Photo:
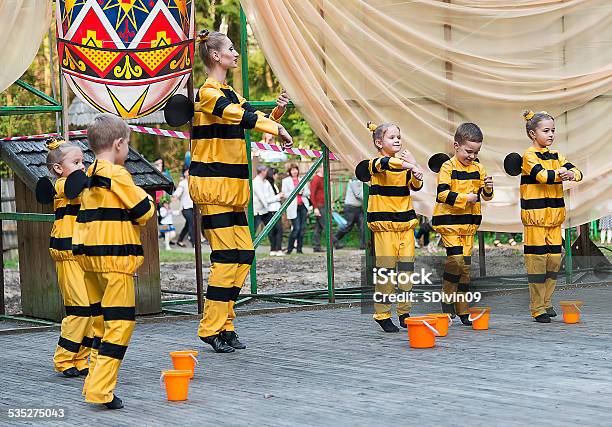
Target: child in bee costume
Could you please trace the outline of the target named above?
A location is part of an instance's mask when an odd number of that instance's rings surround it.
[[[76,216],[80,206],[80,199],[68,200],[65,195],[64,190],[67,177],[75,170],[84,170],[82,150],[78,145],[61,140],[49,140],[47,144],[47,168],[57,179],[54,186],[47,178],[42,178],[37,185],[36,192],[38,201],[44,204],[53,202],[55,215],[50,241],[50,254],[56,265],[58,283],[64,302],[66,316],[62,321],[60,337],[53,359],[55,370],[68,377],[87,376],[89,369],[88,358],[91,350],[93,334],[89,302],[82,269],[76,260],[72,250],[72,239]]]
[[[539,323],[549,323],[556,313],[552,305],[552,298],[556,285],[557,274],[561,263],[562,239],[561,226],[565,219],[565,206],[563,194],[563,181],[581,181],[584,175],[558,151],[550,150],[549,146],[554,142],[555,130],[554,118],[546,112],[524,111],[523,116],[526,122],[526,132],[532,143],[521,158],[516,152],[508,156],[505,161],[506,171],[511,175],[521,174],[520,188],[521,218],[524,228],[524,255],[530,290],[530,308],[532,317]],[[513,158],[520,168],[513,168]]]
[[[491,177],[487,177],[485,168],[475,159],[482,145],[483,135],[478,126],[472,123],[463,123],[458,128],[454,137],[455,156],[442,164],[438,174],[437,195],[432,222],[433,229],[440,234],[447,254],[443,278],[443,298],[442,307],[444,312],[458,315],[464,325],[470,325],[468,305],[465,295],[469,291],[471,258],[474,236],[481,222],[481,200],[491,200],[493,196],[493,182]]]
[[[80,210],[78,214],[73,241],[73,250],[83,270],[93,319],[94,337],[90,359],[90,371],[84,384],[83,393],[87,402],[104,404],[109,409],[123,408],[123,403],[114,393],[119,368],[126,352],[135,324],[135,296],[134,275],[144,260],[139,231],[155,213],[155,206],[151,197],[142,189],[135,185],[130,174],[123,165],[128,156],[130,129],[123,120],[110,114],[102,114],[97,116],[88,128],[88,141],[97,158],[85,174],[77,171],[68,178],[66,185],[66,194],[70,199],[82,192]]]
[[[411,190],[416,192],[422,188],[422,172],[417,166],[413,156],[406,150],[402,151],[400,129],[396,124],[388,123],[377,126],[369,122],[368,129],[372,132],[374,145],[381,155],[377,158],[360,162],[355,171],[357,178],[363,182],[371,182],[368,201],[367,223],[373,233],[376,268],[408,273],[414,271],[414,256],[415,252],[414,229],[419,222],[412,206]],[[399,332],[398,328],[391,319],[391,304],[383,301],[374,303],[375,313],[373,317],[385,332]],[[410,299],[398,303],[397,312],[400,325],[406,328],[405,321],[411,309]],[[375,283],[375,295],[389,295],[395,292],[395,284],[390,279],[385,283]],[[400,282],[397,287],[403,292],[410,292],[413,284]]]

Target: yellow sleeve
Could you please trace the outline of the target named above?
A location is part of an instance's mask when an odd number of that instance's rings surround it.
[[[199,92],[199,101],[195,106],[196,111],[199,111],[222,118],[232,124],[238,125],[244,129],[253,129],[257,131],[278,135],[278,124],[274,121],[268,118],[263,115],[259,115],[245,109],[241,105],[232,103],[222,92],[214,88],[206,87],[202,87]]]
[[[149,219],[155,214],[155,205],[151,197],[141,188],[134,184],[131,174],[124,167],[120,167],[114,173],[111,180],[111,191],[115,193],[129,211],[132,221],[136,222],[143,227]]]
[[[545,169],[540,163],[538,158],[534,152],[528,151],[523,155],[522,173],[531,177],[532,180],[542,184],[551,184],[556,181],[557,177],[555,170],[551,170]]]
[[[568,170],[574,172],[574,181],[578,182],[582,180],[583,178],[583,173],[570,162],[562,155],[558,152],[559,161],[562,167],[564,167]]]
[[[244,98],[239,94],[237,94],[238,98],[240,102],[240,106],[245,110],[252,113],[268,118],[278,123],[279,123],[283,116],[285,112],[278,107],[275,107],[271,113],[267,114],[259,110],[254,107]]]
[[[438,175],[437,196],[436,201],[439,203],[444,203],[458,208],[463,209],[467,206],[467,196],[468,195],[451,191],[451,177],[453,168],[450,160],[443,164]]]
[[[393,169],[400,170],[404,169],[402,160],[394,157],[379,157],[374,159],[361,161],[357,166],[355,171],[357,178],[363,182],[369,182],[373,174],[382,172]]]
[[[410,189],[414,191],[419,191],[423,186],[423,182],[422,180],[418,180],[414,175],[414,174],[410,173],[412,175],[411,176],[409,184]]]
[[[489,201],[493,198],[494,192],[492,189],[489,193],[484,185],[484,179],[487,175],[485,168],[481,166],[480,169],[480,180],[481,178],[480,196],[482,200]]]

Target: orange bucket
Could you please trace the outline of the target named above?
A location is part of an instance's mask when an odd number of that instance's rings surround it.
[[[430,316],[421,316],[417,317],[410,317],[405,320],[408,330],[409,343],[411,348],[431,348],[435,346],[435,336],[439,336],[439,334],[435,327],[437,323],[437,319]]]
[[[490,307],[473,307],[469,309],[469,315],[468,319],[472,322],[472,326],[474,330],[489,330]]]
[[[578,323],[580,320],[580,315],[581,311],[580,307],[583,305],[583,301],[560,301],[559,303],[562,309],[563,313],[563,318],[564,322],[569,324]]]
[[[176,370],[189,370],[191,373],[189,378],[193,378],[195,366],[199,363],[196,357],[198,355],[198,351],[187,350],[189,351],[179,351],[171,352],[170,354],[175,371]]]
[[[443,337],[447,336],[449,327],[452,323],[452,319],[448,313],[432,313],[425,315],[428,317],[432,317],[436,319],[436,323],[435,327],[440,334],[437,336]]]
[[[191,372],[188,370],[167,370],[162,372],[160,379],[160,386],[163,378],[167,395],[167,399],[170,401],[183,401],[188,399],[188,390]]]

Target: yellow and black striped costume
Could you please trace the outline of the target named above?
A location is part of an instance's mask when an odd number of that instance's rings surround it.
[[[88,402],[103,403],[112,401],[119,368],[128,346],[135,324],[135,293],[133,276],[144,260],[140,237],[140,229],[155,213],[155,207],[150,196],[143,190],[135,185],[129,172],[123,166],[115,165],[103,160],[97,160],[88,170],[87,174],[91,177],[91,187],[83,192],[73,239],[73,250],[83,270],[93,319],[94,337],[90,359],[90,372],[85,382],[83,392]]]
[[[367,216],[368,227],[372,230],[374,239],[375,263],[377,268],[395,269],[402,272],[412,272],[414,268],[414,252],[415,248],[414,229],[419,222],[412,206],[411,190],[416,191],[420,190],[423,184],[421,180],[416,179],[412,173],[402,168],[403,160],[392,157],[379,157],[371,160],[365,160],[359,163],[356,168],[356,176],[363,182],[371,182],[369,192]],[[384,304],[374,303],[375,310],[374,319],[383,320],[391,317],[391,304]],[[374,290],[383,294],[391,294],[395,291],[393,283],[381,284],[377,283]],[[399,316],[409,313],[412,304],[408,301],[398,303],[397,312]],[[411,283],[399,284],[399,289],[403,292],[409,292],[413,288]]]
[[[481,222],[481,202],[467,203],[467,194],[472,193],[478,194],[482,200],[491,200],[493,196],[493,191],[487,193],[483,181],[486,175],[484,167],[476,161],[466,167],[455,156],[443,164],[438,175],[437,195],[432,222],[433,229],[441,235],[447,254],[443,278],[443,293],[446,303],[457,300],[455,304],[455,312],[460,315],[468,314],[468,303],[455,296],[459,293],[469,293],[471,257],[473,246],[474,236]]]
[[[556,278],[561,262],[562,240],[561,225],[565,219],[565,207],[562,180],[555,171],[562,167],[574,172],[576,182],[583,178],[582,172],[569,162],[557,151],[532,146],[526,150],[523,156],[520,191],[521,201],[521,219],[524,225],[524,253],[530,291],[530,308],[532,316],[535,317],[545,313],[547,308],[552,307],[552,297],[556,284]]]
[[[55,184],[54,210],[55,216],[50,239],[50,255],[56,263],[56,268],[60,290],[63,298],[66,316],[62,321],[60,337],[54,356],[54,366],[57,371],[61,372],[74,367],[80,371],[88,367],[88,358],[91,350],[93,334],[89,301],[83,271],[72,252],[72,237],[77,214],[80,207],[80,199],[69,200],[65,197],[64,190],[66,178],[59,178]]]
[[[256,110],[229,86],[209,77],[199,91],[196,99],[192,138],[192,159],[190,167],[189,185],[190,195],[202,212],[202,227],[211,246],[211,268],[208,283],[204,315],[197,334],[202,338],[215,335],[223,331],[233,331],[234,305],[254,259],[254,251],[245,211],[250,195],[248,161],[250,150],[245,141],[245,128],[278,135],[278,122],[282,115],[276,108],[270,116],[275,120]]]

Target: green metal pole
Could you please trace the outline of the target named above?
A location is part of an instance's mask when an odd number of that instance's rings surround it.
[[[245,13],[241,5],[240,10],[240,42],[241,64],[241,72],[243,97],[248,100],[249,96],[248,67],[248,45],[247,22]],[[245,135],[247,157],[249,178],[249,188],[251,196],[253,194],[252,175],[251,142],[250,132],[246,130]],[[252,197],[249,197],[248,210],[247,214],[249,227],[252,238],[255,238],[254,213]],[[250,270],[250,286],[252,294],[257,294],[256,259],[255,255]]]
[[[332,211],[330,184],[330,166],[329,151],[326,145],[322,144],[322,153],[324,173],[324,203],[325,208],[324,217],[327,241],[326,249],[327,267],[328,291],[328,301],[331,303],[335,302],[334,287],[334,273],[333,252],[332,219]]]
[[[568,284],[572,283],[572,277],[573,267],[572,263],[571,238],[571,228],[567,228],[565,231],[565,242],[566,260],[565,265],[566,263],[566,268],[565,272],[566,276],[566,283]]]

